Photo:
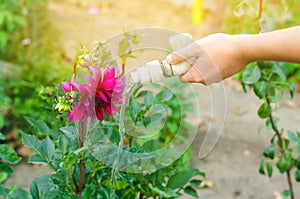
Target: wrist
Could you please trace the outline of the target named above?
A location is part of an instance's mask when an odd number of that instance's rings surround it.
[[[235,39],[236,52],[238,55],[239,60],[243,61],[246,65],[252,62],[257,61],[256,58],[256,50],[254,46],[253,45],[253,35],[241,34],[239,35],[235,35],[236,38]]]

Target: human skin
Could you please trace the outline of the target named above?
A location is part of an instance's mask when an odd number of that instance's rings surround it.
[[[232,35],[220,33],[213,34],[194,42],[188,46],[172,53],[166,59],[168,63],[174,65],[187,60],[194,59],[192,66],[187,72],[180,77],[181,81],[186,82],[195,82],[207,85],[213,83],[221,81],[226,78],[229,77],[243,69],[246,65],[252,62],[266,60],[300,63],[300,26],[295,26],[295,27],[258,34],[250,34]]]

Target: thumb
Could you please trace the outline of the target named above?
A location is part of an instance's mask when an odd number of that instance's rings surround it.
[[[166,57],[166,61],[170,64],[177,64],[190,59],[190,58],[198,56],[198,53],[197,53],[201,47],[197,44],[194,41],[193,43],[179,50],[173,52]]]

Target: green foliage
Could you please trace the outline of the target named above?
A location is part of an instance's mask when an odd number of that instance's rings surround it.
[[[194,128],[187,120],[186,112],[193,112],[194,108],[192,103],[188,101],[189,97],[194,97],[192,93],[185,93],[186,88],[186,84],[180,84],[178,78],[169,78],[166,83],[170,89],[163,87],[163,89],[158,85],[154,84],[147,87],[140,85],[135,88],[129,102],[128,111],[129,115],[126,116],[127,120],[127,127],[129,134],[126,134],[129,140],[134,141],[130,138],[133,136],[140,136],[139,140],[134,142],[134,146],[138,147],[144,145],[148,148],[154,150],[167,145],[172,141],[179,143],[181,142],[180,137],[181,136],[188,136],[188,131]],[[136,125],[140,125],[142,130],[137,131]],[[159,91],[155,93],[149,90]],[[183,106],[185,111],[181,111]],[[180,132],[180,136],[178,136],[179,130]],[[157,141],[153,141],[154,138]],[[147,137],[143,139],[142,137]]]
[[[283,134],[283,130],[279,131],[278,124],[278,120],[273,115],[275,110],[273,105],[281,101],[284,93],[287,89],[293,99],[295,86],[287,81],[287,71],[283,64],[278,62],[259,62],[255,65],[251,65],[246,68],[242,76],[242,84],[245,91],[247,91],[249,87],[254,89],[255,96],[264,101],[259,108],[257,113],[259,117],[266,120],[266,125],[268,128],[273,130],[274,134],[271,140],[271,145],[266,147],[263,152],[263,156],[269,159],[268,161],[263,160],[260,165],[259,169],[259,173],[266,175],[266,171],[269,177],[272,177],[273,173],[273,165],[276,166],[280,173],[286,173],[289,185],[291,184],[291,173],[293,169],[296,169],[295,174],[295,180],[299,182],[299,170],[298,165],[300,150],[300,134],[289,130],[286,132],[287,136]],[[289,196],[293,199],[294,195],[292,188],[286,190],[281,194],[286,197]],[[291,147],[290,142],[295,145]],[[296,149],[296,153],[292,151]]]
[[[116,159],[118,155],[115,151],[114,144],[110,145],[105,138],[105,133],[99,129],[106,129],[105,123],[100,122],[96,127],[90,127],[84,146],[80,148],[76,147],[77,139],[77,129],[71,126],[68,126],[61,129],[62,133],[56,133],[59,135],[57,139],[53,140],[47,137],[42,140],[33,135],[22,134],[24,145],[37,152],[30,157],[30,162],[34,164],[46,164],[52,168],[55,174],[45,175],[35,179],[30,186],[30,193],[29,198],[51,198],[55,197],[72,198],[93,198],[99,195],[105,198],[105,192],[109,199],[113,190],[119,198],[133,198],[138,192],[144,196],[162,198],[176,198],[182,195],[181,190],[193,196],[197,196],[195,189],[201,182],[198,177],[205,177],[205,174],[196,169],[189,166],[189,156],[188,152],[174,162],[170,162],[164,167],[151,173],[131,173],[119,171],[115,173],[115,177],[112,178],[111,160]],[[80,195],[76,189],[76,185],[79,181],[78,176],[79,160],[84,153],[85,173],[85,188]],[[144,155],[143,147],[139,150],[134,147],[128,148],[126,145],[122,150],[137,154],[133,156],[137,159],[139,154]],[[13,190],[8,194],[12,197],[17,197],[20,193]],[[105,147],[104,153],[100,156],[95,155],[101,151],[100,147]],[[126,156],[124,152],[124,165],[129,163]],[[38,125],[35,129],[39,129],[41,122],[33,124]],[[112,180],[114,180],[115,186],[111,187]],[[159,162],[164,160],[157,157]],[[46,126],[45,122],[42,126]],[[163,157],[165,159],[168,155]]]
[[[18,1],[16,0],[11,0],[9,1],[5,0],[1,0],[0,3],[0,52],[4,52],[11,41],[10,34],[11,34],[17,29],[21,27],[25,22],[20,13],[19,12]]]
[[[3,187],[2,194],[14,198],[20,197],[29,198],[52,198],[77,199],[102,198],[106,199],[115,198],[172,198],[178,198],[184,193],[197,197],[196,189],[200,185],[205,174],[190,166],[189,162],[191,153],[190,148],[183,151],[176,150],[170,142],[175,140],[179,143],[183,141],[175,139],[178,130],[188,131],[191,126],[186,120],[187,116],[181,113],[181,106],[185,106],[188,110],[192,110],[192,106],[183,93],[184,87],[180,86],[173,91],[155,85],[148,88],[141,85],[135,85],[126,108],[124,121],[120,121],[120,115],[116,114],[104,121],[98,121],[94,124],[83,124],[79,122],[76,126],[71,123],[58,129],[55,125],[51,126],[42,120],[25,117],[32,128],[29,134],[22,133],[22,138],[24,145],[36,152],[28,159],[31,164],[46,164],[52,169],[53,173],[36,178],[31,183],[29,193],[19,189],[8,190]],[[77,70],[82,69],[85,63],[98,63],[100,59],[104,61],[96,65],[100,66],[104,63],[114,63],[110,57],[110,53],[103,42],[97,46],[93,53],[84,50],[79,54],[75,64]],[[120,41],[119,53],[130,54],[132,46],[139,40],[135,41],[135,34],[125,34],[125,38],[132,42],[127,43],[124,39]],[[41,95],[49,104],[53,103],[50,93],[60,94],[59,89],[51,89],[46,88]],[[126,124],[126,132],[124,140],[120,127]],[[60,98],[56,98],[60,106],[65,105]],[[86,127],[87,133],[82,141],[81,136]],[[179,85],[176,81],[170,79],[170,84]],[[179,100],[182,96],[184,100],[181,105]],[[120,58],[125,60],[128,56],[124,58],[121,54]]]
[[[6,107],[5,122],[5,126],[0,126],[4,134],[10,131],[14,126],[23,129],[31,129],[24,121],[23,116],[30,116],[36,119],[38,118],[49,122],[50,125],[56,125],[50,122],[55,120],[54,108],[49,109],[52,114],[42,111],[36,111],[50,106],[40,98],[40,90],[48,86],[52,86],[54,81],[62,81],[70,70],[63,61],[61,44],[59,41],[58,31],[53,28],[48,20],[47,11],[47,0],[41,0],[37,1],[29,0],[20,1],[16,0],[0,0],[0,69],[1,67],[0,75],[1,89],[3,93]],[[0,125],[2,120],[2,114],[0,114]],[[52,93],[52,97],[55,97],[56,93]]]
[[[0,161],[1,159],[0,166],[0,195],[2,195],[2,193],[6,195],[8,192],[8,191],[4,186],[3,188],[2,184],[8,177],[10,173],[11,175],[13,172],[13,171],[9,165],[10,164],[17,164],[21,159],[21,158],[17,156],[17,154],[13,148],[6,144],[0,144]],[[0,139],[1,141],[5,141],[6,138],[5,137],[1,132],[0,135]]]

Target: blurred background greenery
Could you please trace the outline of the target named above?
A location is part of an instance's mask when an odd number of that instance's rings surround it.
[[[8,134],[15,128],[19,129],[29,128],[24,120],[24,116],[29,116],[38,119],[48,121],[51,125],[51,121],[55,121],[52,115],[43,110],[45,109],[52,110],[50,98],[45,98],[49,95],[55,95],[53,87],[55,83],[59,83],[70,72],[70,68],[63,58],[63,47],[59,40],[60,32],[49,22],[49,16],[47,11],[48,1],[44,0],[0,0],[0,60],[1,74],[0,101],[2,102],[0,108],[0,129],[4,134]],[[17,138],[14,135],[12,139]]]

